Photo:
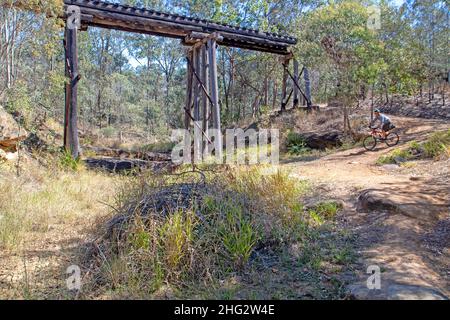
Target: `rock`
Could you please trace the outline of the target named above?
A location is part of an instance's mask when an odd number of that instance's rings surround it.
[[[381,281],[381,289],[377,290],[378,289],[369,290],[366,285],[362,283],[349,286],[349,291],[352,298],[359,300],[449,300],[446,296],[439,291],[432,288],[416,285],[401,284],[393,282],[386,282]]]
[[[17,149],[17,144],[21,141],[25,139],[27,135],[27,133],[24,129],[20,128],[18,124],[10,114],[8,113],[0,106],[0,148],[7,152],[15,152]]]
[[[398,164],[387,164],[385,165],[384,165],[381,167],[387,170],[396,170],[400,168]]]
[[[17,160],[18,156],[18,152],[13,152],[15,153],[9,152],[7,152],[6,155],[6,160],[11,161]]]
[[[317,149],[324,150],[328,148],[334,148],[342,146],[341,134],[337,131],[330,131],[332,132],[320,133],[305,133],[301,135],[305,142],[307,147],[313,149]]]
[[[24,140],[24,145],[25,145],[31,149],[35,149],[44,150],[48,149],[48,144],[41,138],[35,133],[30,133],[28,137]]]
[[[1,149],[0,150],[0,160],[7,161],[13,161],[17,159],[18,157],[18,152],[7,152]]]
[[[403,188],[399,187],[394,187],[383,189],[369,189],[362,192],[359,196],[357,202],[357,211],[361,212],[376,211],[387,211],[393,214],[401,214],[408,217],[416,219],[424,223],[434,223],[447,214],[450,203],[443,193],[439,186],[430,186],[425,183],[428,186],[429,194],[425,194],[421,191],[426,189],[425,185],[417,186],[411,184]]]
[[[394,157],[394,160],[396,164],[400,164],[407,161],[405,158],[397,156],[398,157]]]

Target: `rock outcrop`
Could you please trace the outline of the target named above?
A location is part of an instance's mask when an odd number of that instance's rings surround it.
[[[17,146],[19,142],[25,140],[27,136],[27,132],[22,128],[19,125],[12,116],[8,113],[0,106],[0,151],[1,149],[0,158],[3,159],[10,160],[14,158],[13,156],[17,151]]]
[[[329,131],[331,132],[319,133],[305,133],[301,134],[304,140],[307,147],[314,149],[324,150],[328,148],[334,148],[342,146],[341,133],[337,131]]]
[[[382,189],[369,189],[364,191],[359,195],[357,205],[357,210],[361,212],[364,211],[384,211],[401,214],[408,217],[413,218],[426,223],[434,223],[444,216],[450,206],[450,202],[446,199],[445,192],[440,191],[438,186],[429,186],[421,185],[411,183],[407,188],[403,188],[394,189],[390,188]],[[431,192],[421,192],[421,190],[428,190]]]
[[[18,141],[24,140],[27,136],[27,132],[22,128],[19,125],[12,116],[8,113],[0,106],[0,147],[4,150],[10,148],[15,148]]]

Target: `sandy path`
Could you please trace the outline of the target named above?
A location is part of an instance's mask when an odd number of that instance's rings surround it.
[[[359,235],[360,270],[356,270],[360,281],[349,287],[358,299],[439,299],[450,295],[450,253],[448,228],[450,199],[450,162],[424,162],[420,164],[420,170],[410,170],[388,166],[379,166],[375,164],[378,158],[392,150],[381,144],[374,151],[368,152],[361,148],[348,150],[325,156],[309,162],[296,161],[283,164],[296,176],[310,180],[329,196],[344,200],[346,204],[342,219],[347,226]],[[392,116],[401,139],[399,146],[403,145],[412,140],[422,140],[435,131],[449,129],[450,123],[443,121],[398,117]],[[406,208],[407,215],[386,211],[365,212],[357,211],[357,198],[361,191],[369,189],[381,193],[383,197],[391,199]],[[365,282],[368,276],[365,271],[368,265],[379,265],[382,270],[382,290],[368,290]],[[437,239],[438,245],[442,247],[438,250],[428,245],[427,238]]]

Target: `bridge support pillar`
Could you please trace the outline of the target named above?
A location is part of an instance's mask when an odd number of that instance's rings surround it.
[[[194,125],[194,131],[201,132],[202,138],[200,142],[194,140],[194,157],[193,161],[200,160],[205,151],[210,150],[214,145],[214,150],[216,157],[222,154],[223,143],[222,139],[214,135],[215,141],[211,141],[212,137],[207,130],[214,129],[221,134],[221,119],[219,101],[218,79],[217,66],[217,46],[216,35],[212,35],[198,41],[188,49],[187,62],[188,67],[187,76],[187,93],[185,111],[185,130],[191,130]],[[201,152],[195,152],[196,149]]]
[[[79,142],[77,122],[78,122],[78,110],[77,105],[78,99],[78,81],[80,80],[80,76],[78,73],[78,58],[77,35],[77,27],[70,28],[66,25],[64,42],[65,56],[65,71],[66,75],[65,94],[65,109],[64,132],[64,147],[66,151],[70,153],[75,160],[79,157]]]

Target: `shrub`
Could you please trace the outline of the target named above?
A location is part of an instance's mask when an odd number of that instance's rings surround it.
[[[423,153],[426,158],[437,158],[442,156],[446,157],[450,156],[450,130],[446,130],[448,131],[438,132],[434,133],[427,141],[422,144]]]
[[[65,150],[64,150],[60,156],[60,157],[59,161],[62,168],[63,169],[68,169],[74,171],[75,171],[79,170],[81,166],[81,162],[80,158],[74,159],[70,152]]]
[[[324,223],[325,221],[334,219],[337,213],[342,209],[342,205],[340,203],[333,201],[329,201],[325,202],[322,202],[317,204],[312,208],[308,210],[309,215],[316,224],[320,225]]]
[[[377,163],[381,165],[386,164],[394,164],[398,162],[399,161],[406,161],[410,160],[414,157],[412,153],[411,154],[410,149],[396,149],[391,152],[387,155],[383,155],[378,158]]]
[[[310,151],[310,148],[308,148],[304,139],[300,134],[291,131],[291,132],[288,133],[286,140],[286,147],[289,153],[293,155],[297,155]]]
[[[111,138],[117,135],[117,130],[115,128],[111,127],[107,126],[109,127],[102,128],[101,131],[100,131],[103,136],[107,138]]]
[[[377,164],[388,164],[407,161],[415,159],[436,159],[450,156],[450,130],[445,131],[436,132],[425,141],[421,143],[414,141],[410,143],[406,149],[395,149],[387,155],[383,155],[377,160]]]
[[[117,288],[126,288],[128,294],[139,297],[154,294],[161,289],[164,283],[173,288],[213,284],[230,275],[247,269],[257,248],[263,246],[275,246],[301,238],[306,229],[303,213],[303,208],[298,198],[308,189],[305,183],[289,177],[288,173],[279,171],[269,175],[264,175],[261,168],[252,168],[247,170],[228,171],[215,175],[205,175],[204,183],[193,182],[192,177],[175,178],[171,176],[151,176],[143,179],[131,190],[129,186],[118,204],[119,210],[129,217],[130,221],[119,227],[108,247],[109,255],[103,265],[99,267],[100,277],[105,278]],[[112,268],[111,261],[115,261],[117,268]],[[156,205],[161,200],[162,206]]]
[[[155,152],[167,153],[172,151],[172,150],[176,144],[175,143],[168,141],[170,142],[158,142],[151,144],[146,145],[137,149],[141,149],[142,151]]]

